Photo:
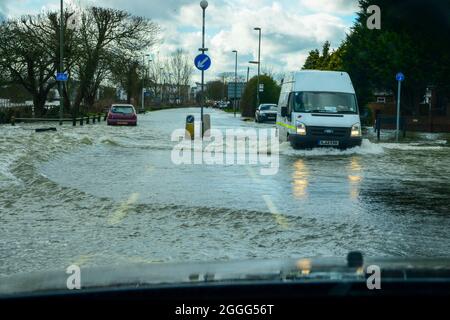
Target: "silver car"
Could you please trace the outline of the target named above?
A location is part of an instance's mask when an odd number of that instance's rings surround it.
[[[256,109],[255,116],[255,122],[267,122],[269,121],[274,122],[276,121],[277,113],[277,105],[275,104],[262,104]]]

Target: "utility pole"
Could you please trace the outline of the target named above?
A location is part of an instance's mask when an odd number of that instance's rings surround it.
[[[207,50],[205,47],[205,22],[206,10],[208,6],[208,1],[204,0],[200,1],[200,5],[202,9],[202,46],[200,50],[204,55]],[[204,70],[202,70],[201,73],[201,93],[202,91],[201,100],[201,136],[203,140],[204,132],[204,105],[205,101],[204,90]]]
[[[61,0],[60,3],[60,57],[60,73],[64,73],[64,7],[63,0]],[[60,98],[59,119],[59,125],[62,125],[64,113],[63,109],[64,105],[63,90],[63,82],[59,80],[59,92]]]
[[[259,107],[260,101],[260,87],[259,89],[260,83],[260,75],[261,57],[261,28],[257,27],[258,28],[253,29],[259,32],[259,36],[258,55],[258,67],[257,86],[257,106],[255,107]]]
[[[145,91],[145,55],[143,55],[143,66],[144,70],[142,79],[142,83],[141,100],[141,112],[143,112],[144,108],[144,104],[145,94],[144,89]]]
[[[256,100],[257,98],[256,108],[259,106],[260,102],[260,78],[261,52],[261,28],[259,27],[257,27],[253,29],[259,32],[258,57],[258,61],[250,61],[249,63],[258,65],[257,77]]]
[[[141,111],[142,113],[145,109],[145,78],[147,75],[147,70],[145,62],[145,58],[150,56],[149,54],[145,54],[144,56],[143,54],[143,67],[144,69],[142,81],[142,89],[141,106]]]

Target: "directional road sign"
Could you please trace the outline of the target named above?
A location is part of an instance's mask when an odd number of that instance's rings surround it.
[[[57,73],[56,80],[57,81],[61,81],[63,82],[68,81],[68,74],[64,73]]]
[[[400,72],[396,74],[396,80],[399,81],[404,81],[405,79],[405,77],[403,73]]]
[[[244,83],[239,83],[239,81],[236,85],[236,93],[235,90],[235,83],[233,82],[229,82],[227,86],[228,88],[228,93],[227,97],[230,99],[234,99],[235,98],[239,99],[242,97],[245,87],[246,84]]]
[[[211,60],[209,56],[205,54],[201,54],[197,56],[194,61],[196,68],[202,71],[205,71],[209,69],[211,65]]]

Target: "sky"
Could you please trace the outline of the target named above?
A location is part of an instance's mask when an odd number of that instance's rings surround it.
[[[356,18],[357,0],[283,0],[277,1],[255,0],[210,0],[206,13],[206,46],[212,61],[211,69],[206,72],[206,80],[215,80],[221,72],[234,72],[235,55],[231,51],[238,50],[238,73],[242,76],[246,76],[248,66],[252,67],[250,77],[256,73],[256,65],[249,65],[248,61],[257,60],[258,46],[258,32],[253,30],[254,27],[262,27],[261,68],[279,74],[301,69],[309,51],[321,47],[326,40],[330,41],[332,49],[338,47]],[[155,59],[158,55],[162,58],[179,48],[185,50],[193,61],[201,45],[202,11],[197,0],[65,0],[65,3],[74,3],[80,6],[94,5],[125,10],[135,15],[143,16],[152,20],[160,25],[162,42],[148,51]],[[0,19],[38,13],[44,10],[58,10],[60,0],[0,0]],[[193,80],[199,80],[200,72],[195,70]]]

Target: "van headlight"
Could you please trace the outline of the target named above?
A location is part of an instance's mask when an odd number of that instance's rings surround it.
[[[359,123],[358,124],[354,124],[351,129],[351,137],[361,137],[362,133],[361,132],[361,127]]]
[[[296,128],[297,134],[302,135],[306,135],[306,125],[304,123],[300,122],[297,121],[296,124]]]

